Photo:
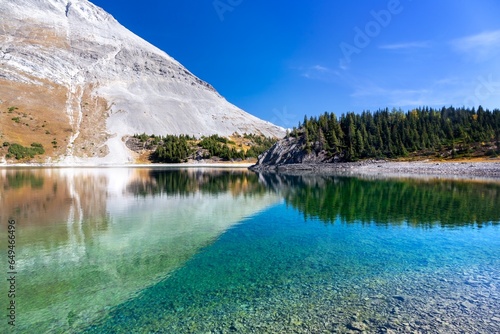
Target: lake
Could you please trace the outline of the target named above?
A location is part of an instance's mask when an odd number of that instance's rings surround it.
[[[15,275],[10,287],[16,294],[10,297],[7,284],[0,295],[1,332],[42,333],[344,333],[365,331],[371,333],[424,332],[429,333],[500,333],[500,182],[447,180],[441,179],[390,179],[366,177],[260,174],[240,169],[94,168],[0,168],[0,241],[2,282]],[[9,237],[15,233],[15,268],[9,266]],[[8,323],[9,306],[15,300],[15,332]]]

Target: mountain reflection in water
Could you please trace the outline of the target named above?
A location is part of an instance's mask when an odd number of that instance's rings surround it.
[[[212,243],[228,228],[278,202],[280,198],[260,184],[256,175],[242,170],[171,170],[111,168],[107,169],[12,169],[0,170],[1,210],[0,214],[2,235],[6,235],[8,218],[17,221],[17,267],[19,284],[17,302],[19,306],[17,330],[29,332],[36,328],[38,332],[64,331],[70,328],[77,328],[105,314],[107,310],[133,296],[144,288],[164,278],[171,272],[182,265],[202,248]],[[0,248],[7,249],[7,238],[0,238]],[[2,268],[7,268],[6,260],[4,256],[0,261]],[[1,298],[0,308],[6,307],[6,298]]]

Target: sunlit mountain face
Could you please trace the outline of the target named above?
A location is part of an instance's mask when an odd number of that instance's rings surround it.
[[[28,147],[34,142],[42,144],[46,154],[35,159],[41,162],[56,162],[62,164],[117,164],[133,162],[136,156],[126,147],[124,137],[142,133],[161,135],[173,134],[197,136],[217,134],[223,136],[250,133],[282,138],[286,130],[249,114],[228,102],[209,84],[200,79],[166,53],[129,31],[104,10],[85,0],[61,1],[12,0],[0,2],[2,21],[0,28],[0,110],[10,112],[0,113],[3,140]]]

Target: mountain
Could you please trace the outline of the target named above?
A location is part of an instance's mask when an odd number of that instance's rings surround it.
[[[0,0],[2,19],[0,26],[0,140],[28,146],[34,142],[41,143],[46,151],[42,160],[56,162],[125,163],[133,161],[134,155],[125,145],[124,141],[128,136],[138,133],[162,135],[169,134],[185,134],[197,136],[214,134],[229,136],[235,132],[260,134],[277,137],[284,136],[284,129],[254,117],[228,102],[209,84],[196,77],[177,61],[164,52],[129,31],[102,9],[85,0]]]

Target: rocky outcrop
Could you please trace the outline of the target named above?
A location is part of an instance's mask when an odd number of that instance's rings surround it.
[[[342,154],[331,156],[316,143],[308,152],[303,138],[288,137],[277,142],[272,148],[260,155],[256,164],[249,169],[259,172],[270,172],[270,176],[275,172],[292,175],[321,174],[336,174],[356,176],[399,177],[435,177],[481,179],[493,179],[498,180],[500,176],[500,162],[497,157],[482,161],[457,161],[449,160],[440,162],[428,160],[406,162],[375,159],[367,159],[349,163]],[[283,184],[282,180],[270,183]]]
[[[270,149],[258,157],[258,162],[250,169],[257,170],[266,170],[279,168],[286,165],[299,164],[315,164],[339,161],[340,157],[338,156],[331,156],[326,151],[321,149],[317,142],[313,147],[308,150],[305,146],[305,140],[301,137],[297,138],[293,137],[288,137],[279,141]]]

